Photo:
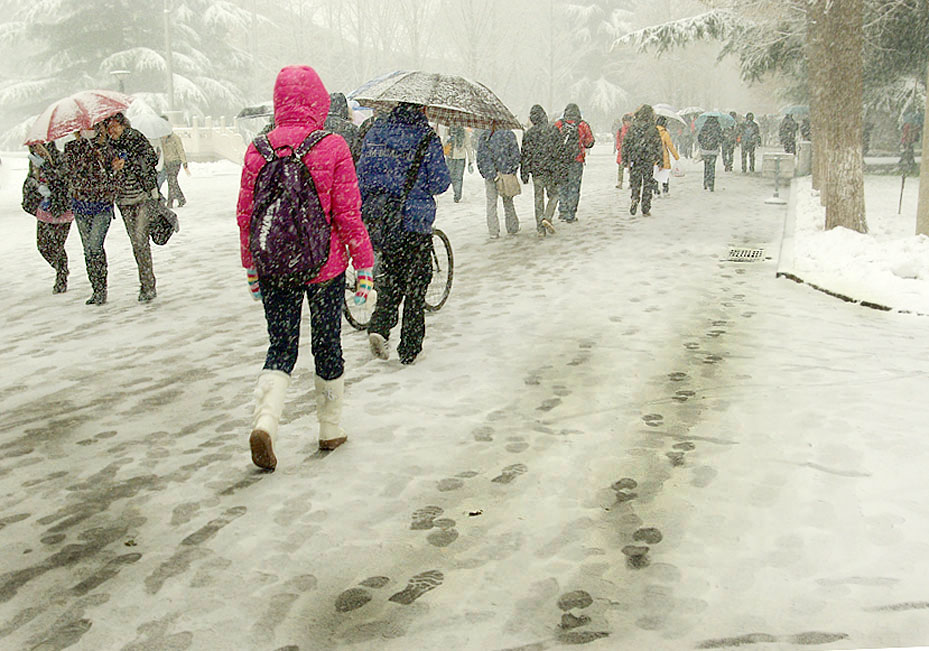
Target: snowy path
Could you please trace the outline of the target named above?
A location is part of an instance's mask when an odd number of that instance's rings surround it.
[[[107,244],[111,262],[110,303],[98,310],[82,305],[88,293],[77,234],[71,234],[72,284],[66,296],[51,296],[52,273],[34,250],[32,219],[17,213],[9,182],[2,189],[7,296],[0,360],[0,647],[54,649],[551,649],[584,643],[591,649],[794,648],[842,649],[917,644],[929,638],[929,509],[922,498],[927,344],[924,320],[860,309],[773,277],[776,259],[747,265],[724,262],[730,244],[764,247],[775,258],[784,209],[764,205],[769,183],[739,175],[721,177],[716,194],[701,193],[698,167],[672,182],[672,198],[655,202],[652,217],[629,218],[627,192],[616,189],[609,149],[598,149],[585,177],[579,222],[539,242],[531,225],[531,193],[518,198],[523,232],[488,243],[478,177],[468,175],[462,204],[442,196],[439,221],[456,247],[456,281],[449,303],[428,321],[424,353],[412,367],[370,359],[365,337],[344,326],[349,444],[324,458],[316,453],[312,361],[304,344],[287,400],[276,473],[255,473],[246,445],[252,388],[265,348],[262,312],[247,296],[232,218],[237,178],[233,165],[198,166],[184,187],[192,202],[180,212],[184,229],[155,258],[159,298],[148,307],[137,304],[134,266],[122,222],[113,222]]]

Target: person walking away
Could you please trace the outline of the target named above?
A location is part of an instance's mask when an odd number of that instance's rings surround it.
[[[432,277],[432,229],[436,214],[435,196],[447,190],[451,181],[440,140],[428,123],[423,105],[401,103],[388,115],[377,120],[366,135],[358,163],[359,182],[366,219],[373,218],[381,222],[382,228],[373,230],[380,233],[373,243],[380,253],[377,302],[368,329],[369,343],[373,355],[384,360],[389,359],[388,343],[391,331],[398,323],[401,302],[403,313],[397,354],[402,365],[412,364],[421,352],[425,333],[425,294]],[[387,218],[391,205],[401,202],[396,208],[400,217],[391,229]]]
[[[74,217],[68,192],[67,171],[64,166],[63,155],[59,151],[54,141],[29,145],[29,174],[38,182],[38,191],[42,198],[36,209],[36,241],[38,251],[56,272],[56,279],[52,289],[53,295],[66,292],[69,272],[68,265],[68,258],[65,245]]]
[[[478,139],[477,158],[478,171],[484,179],[486,202],[486,218],[488,230],[491,239],[499,239],[500,229],[497,207],[498,196],[502,198],[505,217],[505,226],[508,233],[513,235],[519,232],[519,221],[515,208],[513,196],[500,195],[497,188],[496,180],[500,174],[516,174],[521,161],[521,152],[515,135],[511,130],[501,129],[492,129],[488,131],[483,131]]]
[[[107,302],[107,259],[104,247],[105,238],[114,215],[114,201],[119,185],[110,163],[116,154],[107,141],[104,123],[98,123],[94,129],[75,133],[75,139],[64,146],[65,167],[68,175],[71,206],[82,242],[86,272],[92,288],[92,296],[85,302],[89,305],[101,305]]]
[[[462,196],[464,171],[467,165],[469,173],[473,173],[474,151],[470,132],[461,126],[450,126],[447,131],[446,140],[443,146],[447,166],[450,172],[455,204],[461,201]]]
[[[715,192],[715,167],[723,135],[717,116],[709,116],[698,133],[697,141],[704,164],[704,177],[703,188],[711,192]]]
[[[734,156],[734,151],[736,146],[739,127],[738,115],[733,111],[728,114],[733,120],[733,124],[723,129],[723,139],[721,144],[722,156],[724,167],[724,171],[730,172],[733,170]]]
[[[739,138],[741,149],[741,172],[744,174],[748,171],[755,173],[755,150],[761,143],[760,127],[754,120],[754,114],[749,112],[741,125]]]
[[[633,122],[624,140],[622,158],[630,166],[630,183],[631,195],[630,214],[635,215],[640,202],[643,216],[650,216],[654,167],[662,161],[662,146],[661,137],[656,126],[654,110],[651,106],[646,104],[637,109]]]
[[[534,209],[538,235],[542,237],[556,232],[551,222],[557,202],[557,189],[555,183],[555,158],[560,141],[559,133],[550,125],[546,111],[537,103],[530,110],[530,121],[532,125],[524,134],[522,143],[520,169],[522,184],[528,184],[531,175],[534,192]],[[549,202],[544,201],[547,193]]]
[[[676,161],[680,158],[677,150],[674,145],[670,134],[667,129],[667,118],[664,116],[658,116],[656,120],[656,127],[661,139],[661,161],[656,177],[656,182],[661,184],[664,196],[669,193],[669,185],[671,170],[671,166],[670,159],[672,155]]]
[[[624,169],[627,165],[622,158],[622,147],[624,139],[632,123],[633,116],[629,113],[622,115],[622,123],[621,128],[617,131],[614,146],[614,150],[617,156],[616,160],[618,168],[618,180],[616,186],[617,189],[622,189],[623,185]]]
[[[330,102],[329,111],[324,124],[324,130],[340,135],[348,145],[354,162],[357,162],[360,151],[359,127],[351,121],[348,102],[344,93],[336,92],[330,94]]]
[[[561,138],[559,158],[559,169],[557,173],[560,190],[559,219],[574,224],[577,220],[576,214],[579,203],[581,185],[587,149],[593,147],[595,140],[590,126],[582,118],[578,105],[570,102],[565,109],[563,118],[555,123]]]
[[[796,140],[798,129],[798,125],[789,113],[781,123],[779,130],[779,139],[786,153],[796,154]]]
[[[315,368],[314,379],[319,449],[332,450],[346,442],[347,436],[340,426],[344,394],[344,362],[341,345],[342,309],[349,256],[359,279],[356,296],[359,303],[365,301],[372,283],[373,251],[360,215],[360,194],[350,150],[344,138],[322,131],[331,100],[316,71],[307,66],[286,66],[278,73],[273,91],[276,127],[250,144],[245,154],[237,210],[242,265],[246,270],[253,297],[262,300],[269,339],[265,363],[257,381],[256,399],[249,442],[254,465],[272,471],[277,465],[275,449],[285,396],[298,356],[303,300],[309,301],[311,346]],[[317,244],[315,248],[292,241],[297,228]],[[298,268],[289,264],[295,253],[302,262]]]
[[[125,225],[137,265],[140,283],[139,302],[148,303],[156,297],[156,281],[153,270],[149,229],[149,222],[152,211],[150,202],[157,201],[160,195],[157,186],[157,156],[145,136],[132,127],[128,119],[120,112],[105,121],[107,132],[112,146],[116,153],[112,163],[120,184],[116,202]]]
[[[178,182],[178,176],[182,166],[189,177],[190,173],[186,153],[182,140],[175,132],[161,138],[161,147],[164,167],[168,188],[167,206],[172,209],[176,201],[178,207],[183,207],[186,203],[186,198]],[[166,121],[168,117],[162,116]]]

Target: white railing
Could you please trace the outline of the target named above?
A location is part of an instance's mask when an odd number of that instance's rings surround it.
[[[210,161],[222,159],[228,159],[241,165],[247,145],[239,128],[238,120],[232,119],[231,124],[227,124],[227,120],[225,116],[219,118],[217,123],[212,117],[207,117],[202,120],[198,117],[193,117],[191,127],[178,126],[173,130],[181,138],[188,158],[197,161]]]

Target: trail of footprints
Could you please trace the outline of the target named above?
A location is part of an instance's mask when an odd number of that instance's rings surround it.
[[[380,576],[374,576],[361,581],[357,587],[349,588],[337,596],[334,606],[337,612],[345,613],[359,609],[375,598],[371,590],[378,590],[387,586],[391,581],[390,577]],[[405,588],[388,597],[387,601],[405,605],[410,605],[426,593],[436,588],[444,582],[444,575],[441,571],[434,569],[417,574],[410,578]]]

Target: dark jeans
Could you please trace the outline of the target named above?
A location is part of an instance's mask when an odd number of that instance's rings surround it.
[[[344,366],[341,344],[341,328],[342,308],[345,292],[345,273],[324,283],[316,284],[292,284],[271,282],[259,279],[270,344],[268,350],[264,369],[284,371],[290,375],[297,361],[303,300],[306,295],[310,310],[311,348],[314,359],[316,374],[325,380],[337,379],[343,374]]]
[[[147,198],[137,203],[119,205],[119,209],[129,237],[137,267],[141,290],[148,292],[155,290],[156,280],[153,271],[150,237],[150,225],[151,202]]]
[[[48,223],[41,221],[37,221],[36,238],[38,250],[44,259],[56,270],[58,277],[66,279],[68,275],[68,258],[65,245],[71,226],[71,222],[57,223]]]
[[[92,288],[95,293],[106,290],[107,284],[107,260],[104,245],[105,238],[114,215],[113,208],[111,207],[96,215],[75,215],[75,219],[82,242],[85,260],[86,271]]]
[[[633,165],[630,169],[630,178],[631,198],[632,202],[637,202],[641,201],[641,209],[644,214],[650,212],[654,182],[654,166],[650,164],[643,165]]]
[[[749,161],[749,171],[754,172],[755,170],[755,147],[747,147],[743,146],[741,149],[741,171],[746,173],[746,162]]]
[[[446,161],[451,178],[455,202],[460,201],[462,195],[463,181],[463,177],[466,164],[466,159],[447,158]]]
[[[397,325],[400,303],[404,302],[400,339],[397,351],[400,358],[414,357],[421,352],[425,331],[425,295],[433,274],[431,261],[432,235],[405,232],[399,247],[381,252],[380,267],[377,290],[377,302],[368,331],[388,339],[390,331]]]
[[[165,163],[164,167],[168,186],[168,191],[167,202],[169,207],[173,207],[173,202],[177,201],[179,206],[186,203],[186,199],[178,183],[178,175],[182,165],[181,161],[170,161]]]
[[[568,166],[566,173],[559,185],[559,218],[569,222],[576,220],[576,214],[579,202],[581,185],[584,167],[584,163],[575,161]]]
[[[704,169],[704,189],[714,190],[715,186],[715,168],[717,156],[715,155],[703,155]]]
[[[722,146],[722,156],[725,171],[732,171],[734,156],[735,143],[724,143]]]

